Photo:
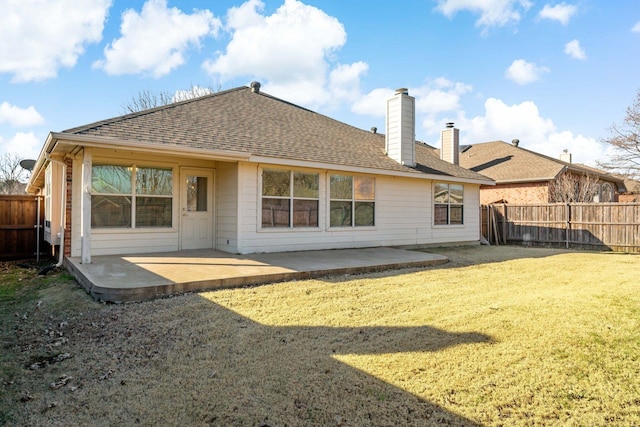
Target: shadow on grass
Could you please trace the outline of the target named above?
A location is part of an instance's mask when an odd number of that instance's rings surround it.
[[[429,326],[393,327],[270,326],[259,323],[199,295],[190,295],[145,303],[109,306],[103,310],[100,321],[92,320],[76,338],[74,348],[64,349],[75,356],[59,364],[62,371],[73,378],[74,385],[81,385],[74,393],[49,391],[45,401],[55,399],[59,407],[43,413],[37,410],[37,400],[22,405],[23,421],[34,424],[43,421],[76,425],[100,418],[105,425],[141,424],[147,425],[278,426],[418,426],[441,425],[478,426],[476,422],[337,360],[340,355],[375,355],[408,352],[436,352],[453,346],[491,343],[490,336],[473,332],[454,333]],[[420,372],[413,372],[410,381],[420,383]],[[428,389],[429,383],[420,384]]]

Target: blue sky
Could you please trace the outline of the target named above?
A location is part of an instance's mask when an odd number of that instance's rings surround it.
[[[180,0],[0,0],[0,155],[11,152],[23,158],[36,158],[49,131],[58,131],[123,114],[123,105],[142,91],[174,93],[197,85],[225,89],[260,81],[263,91],[366,130],[374,126],[384,133],[385,100],[398,88],[406,87],[417,102],[416,138],[438,146],[439,132],[447,121],[454,121],[461,132],[461,144],[519,138],[521,146],[556,158],[563,149],[571,151],[575,162],[591,164],[606,157],[606,146],[600,142],[613,123],[620,123],[640,87],[640,4],[637,0],[572,0],[562,1],[506,0],[412,0],[375,2],[360,0],[247,0]]]

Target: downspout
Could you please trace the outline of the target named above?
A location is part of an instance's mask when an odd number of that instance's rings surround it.
[[[36,262],[39,263],[40,261],[40,230],[41,226],[40,222],[41,210],[41,203],[42,193],[41,189],[38,189],[37,204],[37,208],[36,241]]]
[[[45,152],[46,159],[50,162],[54,162],[62,166],[61,204],[60,221],[60,227],[59,258],[58,263],[51,267],[50,269],[54,268],[58,268],[62,266],[64,258],[64,247],[65,225],[66,194],[66,163],[54,159],[50,157],[50,154]]]

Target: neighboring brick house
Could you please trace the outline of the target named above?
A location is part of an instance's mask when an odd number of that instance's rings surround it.
[[[634,180],[628,178],[624,178],[624,183],[627,190],[619,196],[619,202],[624,203],[640,203],[640,181]]]
[[[576,182],[587,179],[590,183],[592,200],[598,202],[617,202],[619,195],[625,191],[623,179],[591,167],[571,163],[571,154],[565,151],[560,155],[561,159],[556,159],[519,147],[519,142],[515,140],[511,144],[501,141],[490,142],[461,146],[459,150],[459,165],[465,168],[479,173],[496,181],[496,186],[480,186],[481,205],[499,202],[516,203],[543,203],[558,202],[558,191],[554,189],[567,175]]]

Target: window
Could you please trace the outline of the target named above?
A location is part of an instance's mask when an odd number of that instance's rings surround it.
[[[186,208],[188,212],[206,212],[208,208],[207,194],[207,177],[195,176],[187,176],[187,204]]]
[[[442,183],[434,183],[434,225],[448,225],[463,224],[463,199],[464,189],[463,185]]]
[[[604,183],[601,188],[601,192],[600,201],[606,203],[614,201],[614,193],[613,186],[609,183]]]
[[[91,227],[120,228],[172,227],[172,206],[173,174],[171,168],[160,168],[114,165],[104,165],[94,164],[92,168]]]
[[[330,175],[330,227],[367,226],[375,226],[375,181],[373,177]]]
[[[319,189],[319,174],[285,170],[266,169],[262,171],[262,228],[285,227],[318,227]]]

